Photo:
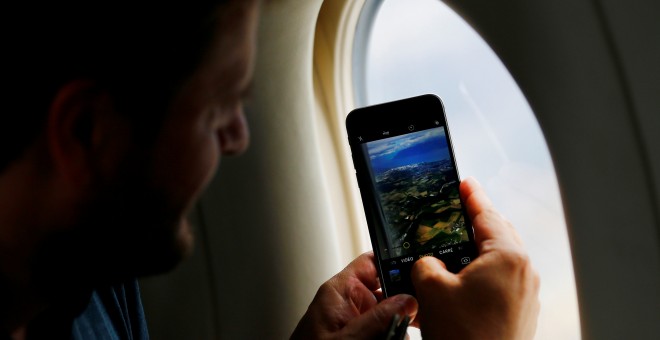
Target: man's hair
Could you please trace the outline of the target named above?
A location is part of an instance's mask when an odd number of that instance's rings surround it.
[[[3,7],[4,18],[2,22],[3,48],[2,79],[3,85],[0,118],[0,172],[21,155],[43,130],[49,107],[59,88],[75,79],[88,79],[112,93],[118,111],[130,113],[131,118],[139,122],[157,124],[165,114],[165,105],[182,80],[194,70],[200,61],[214,32],[214,22],[217,18],[218,6],[231,0],[170,1],[145,3],[141,1],[109,0],[80,1],[65,1],[31,2],[17,1]]]

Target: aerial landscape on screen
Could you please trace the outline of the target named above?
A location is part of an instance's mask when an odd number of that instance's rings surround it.
[[[375,141],[367,143],[367,151],[383,218],[384,232],[387,238],[387,258],[396,257],[442,248],[468,240],[465,217],[463,216],[458,187],[458,177],[450,156],[448,144],[444,128],[439,127]]]

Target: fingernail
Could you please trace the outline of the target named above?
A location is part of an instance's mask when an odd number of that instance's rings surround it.
[[[480,182],[475,178],[471,176],[468,177],[464,180],[467,181],[468,181],[475,185],[480,186],[481,186]]]
[[[399,305],[403,306],[405,310],[407,313],[415,311],[417,307],[417,303],[416,298],[412,296],[407,294],[398,294],[391,298],[393,303],[399,304]]]

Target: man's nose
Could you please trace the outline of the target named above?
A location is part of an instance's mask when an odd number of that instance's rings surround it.
[[[243,153],[247,148],[249,144],[249,130],[246,119],[243,113],[241,112],[224,128],[219,131],[220,145],[222,154],[231,155],[235,155]]]

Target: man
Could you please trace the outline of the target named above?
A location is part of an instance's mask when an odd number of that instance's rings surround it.
[[[5,9],[9,15],[4,32],[9,32],[5,82],[13,86],[4,93],[0,158],[0,338],[144,339],[147,335],[135,277],[168,271],[191,252],[193,238],[186,217],[215,171],[220,155],[241,153],[248,145],[248,134],[241,103],[251,80],[259,0],[227,0],[148,5],[118,1],[67,1],[37,6],[14,4]],[[378,282],[371,254],[360,257],[321,287],[293,336],[300,338],[371,338],[383,335],[395,314],[419,315],[415,322],[429,338],[442,336],[465,338],[524,338],[533,335],[538,307],[538,281],[513,229],[494,211],[476,182],[468,180],[460,187],[473,223],[482,255],[458,275],[448,273],[437,259],[424,259],[416,264],[413,275],[420,302],[404,294],[378,302]]]

